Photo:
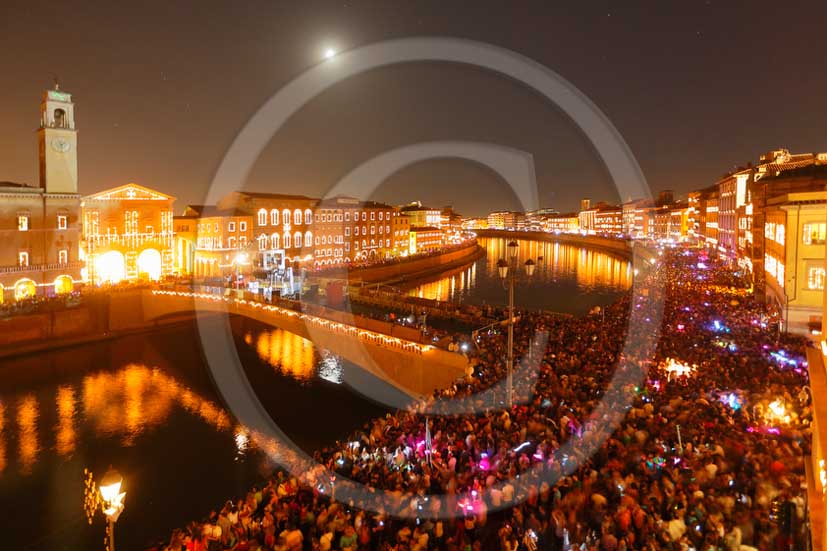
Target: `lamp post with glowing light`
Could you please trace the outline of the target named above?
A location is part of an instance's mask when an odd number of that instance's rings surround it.
[[[517,261],[518,245],[516,241],[510,241],[507,245],[507,260],[504,258],[499,260],[497,264],[499,276],[503,282],[507,282],[509,294],[508,321],[508,344],[507,367],[507,405],[509,409],[513,406],[513,355],[514,311],[514,292],[515,282],[518,276]],[[524,264],[525,270],[528,277],[533,275],[536,264],[534,260],[528,259]]]
[[[99,505],[108,522],[107,533],[108,531],[107,551],[115,551],[114,526],[124,509],[124,500],[126,493],[121,491],[123,477],[115,470],[110,468],[103,476],[99,485],[95,486],[92,473],[85,471],[87,476],[86,483],[85,508],[87,518],[90,524]]]

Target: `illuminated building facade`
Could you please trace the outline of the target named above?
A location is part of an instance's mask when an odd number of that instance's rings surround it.
[[[784,321],[787,331],[806,334],[819,329],[822,323],[822,313],[824,301],[825,273],[825,245],[827,241],[827,191],[812,191],[786,194],[769,199],[765,215],[764,231],[764,263],[765,279],[762,291],[768,303],[777,309]]]
[[[283,274],[287,263],[309,265],[313,265],[314,236],[314,211],[319,199],[296,195],[236,191],[221,199],[216,206],[219,210],[249,213],[254,217],[252,227],[255,252],[252,259],[255,269]]]
[[[497,211],[489,214],[487,218],[489,228],[494,229],[523,230],[526,224],[526,216],[524,212],[502,211]],[[411,226],[417,225],[412,221]]]
[[[623,233],[623,212],[621,207],[609,205],[605,203],[599,203],[579,213],[579,225],[581,230],[591,234],[616,235]]]
[[[404,206],[399,209],[401,213],[409,218],[409,222],[411,226],[429,226],[441,228],[443,219],[442,210],[423,206],[420,201],[416,201]]]
[[[432,227],[410,227],[410,233],[409,250],[411,254],[423,253],[437,250],[442,247],[442,233],[440,228]]]
[[[748,193],[748,186],[752,176],[752,168],[747,168],[726,176],[718,182],[718,213],[717,217],[718,231],[718,239],[717,248],[720,258],[732,264],[737,261],[738,255],[739,210],[746,205]]]
[[[575,233],[579,231],[579,218],[577,213],[563,213],[561,214],[553,215],[546,218],[544,225],[545,231],[568,233]]]
[[[399,209],[386,204],[370,201],[362,201],[356,198],[339,196],[323,200],[318,204],[314,213],[314,221],[316,225],[316,234],[313,241],[313,253],[316,266],[327,266],[357,261],[361,262],[389,258],[400,254],[404,250],[399,248],[403,242],[407,245],[407,236],[401,236],[399,232],[407,228],[408,218],[400,214]]]
[[[173,222],[173,204],[176,198],[134,183],[131,183],[84,197],[81,202],[83,221],[82,249],[86,262],[87,277],[96,284],[139,278],[155,280],[174,274],[174,256],[175,238]]]
[[[238,276],[248,275],[252,272],[254,259],[257,252],[253,229],[253,217],[251,213],[238,210],[220,209],[213,207],[191,207],[185,213],[197,215],[191,220],[195,227],[195,247],[193,261],[193,277],[200,278]]]
[[[40,126],[38,130],[40,178],[40,187],[0,181],[0,226],[4,243],[0,256],[0,302],[7,300],[20,300],[39,295],[46,296],[71,292],[81,279],[82,264],[79,251],[80,233],[80,198],[77,192],[77,131],[75,127],[74,108],[71,95],[56,87],[43,93]]]

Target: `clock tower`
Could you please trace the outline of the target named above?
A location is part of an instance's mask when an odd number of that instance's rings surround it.
[[[74,117],[74,105],[70,94],[61,90],[56,82],[54,89],[44,92],[41,104],[41,119],[39,131],[40,186],[48,194],[76,194],[78,189],[77,150],[77,134]]]

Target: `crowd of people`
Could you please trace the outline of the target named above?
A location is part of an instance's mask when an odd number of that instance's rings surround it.
[[[508,408],[505,332],[495,328],[479,335],[467,378],[435,393],[430,400],[374,420],[334,446],[315,452],[316,467],[303,472],[277,471],[267,483],[213,512],[209,519],[175,532],[163,550],[394,551],[551,551],[587,550],[616,551],[667,549],[673,551],[803,549],[806,535],[804,456],[809,454],[811,414],[803,339],[773,331],[773,320],[748,291],[745,280],[724,266],[690,251],[668,250],[628,294],[599,313],[569,319],[523,310],[516,325],[513,405]],[[357,501],[336,499],[336,478],[357,482],[367,489]],[[663,310],[658,332],[636,319]]]

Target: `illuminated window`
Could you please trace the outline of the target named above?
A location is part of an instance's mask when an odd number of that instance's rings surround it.
[[[785,244],[785,226],[782,224],[778,224],[776,228],[775,235],[775,240],[778,244],[783,245]]]
[[[306,209],[304,213],[305,223],[305,224],[310,225],[312,222],[312,212],[310,209]]]
[[[25,251],[20,251],[18,254],[18,265],[21,267],[25,267],[29,266],[29,253]]]
[[[776,264],[777,268],[777,272],[776,279],[783,288],[785,285],[785,266],[782,262],[778,261]]]
[[[263,234],[259,236],[258,240],[259,246],[259,250],[265,250],[267,247],[267,236]]]
[[[350,212],[346,212],[345,215],[345,220],[346,222],[350,222],[351,220],[351,216]]]
[[[769,222],[765,224],[764,233],[764,234],[767,239],[774,240],[775,234],[775,228],[776,224]]]
[[[351,231],[349,227],[345,227],[347,228],[344,228],[344,236],[346,237],[350,237],[351,233]]]
[[[384,213],[382,212],[379,213],[379,218],[377,218],[381,221],[382,221],[384,217]]]
[[[17,216],[18,226],[18,231],[28,231],[30,228],[30,216],[27,214],[22,214]]]
[[[809,245],[814,244],[818,245],[823,244],[827,241],[827,223],[822,222],[820,223],[810,223],[804,224],[802,233],[803,237],[803,243]]]
[[[278,234],[273,233],[271,237],[271,249],[279,249],[280,247],[280,238],[279,234]]]
[[[258,211],[258,219],[257,221],[259,226],[266,226],[267,224],[267,211],[263,208]]]
[[[813,290],[824,290],[825,278],[825,267],[809,267],[807,275],[808,289]]]
[[[63,249],[58,251],[58,263],[62,265],[68,264],[68,250]]]
[[[289,226],[290,224],[290,216],[291,214],[289,209],[283,209],[282,214],[282,222],[285,226]]]
[[[58,214],[57,217],[57,227],[59,230],[63,230],[67,229],[68,225],[68,216],[64,214]]]
[[[285,233],[283,236],[283,247],[288,250],[291,246],[291,237],[289,233]]]
[[[239,231],[246,231],[247,228],[246,221],[240,221],[239,224]]]
[[[295,248],[301,248],[303,242],[302,237],[302,233],[300,232],[295,232],[293,242]]]
[[[361,214],[361,220],[364,221],[365,221],[367,216],[366,214],[367,213],[363,211]]]
[[[297,209],[295,209],[293,215],[293,221],[295,225],[301,225],[302,223],[302,214],[301,210]]]
[[[228,231],[230,232],[234,232],[236,228],[235,227],[235,222],[232,222],[232,221],[228,223]]]

